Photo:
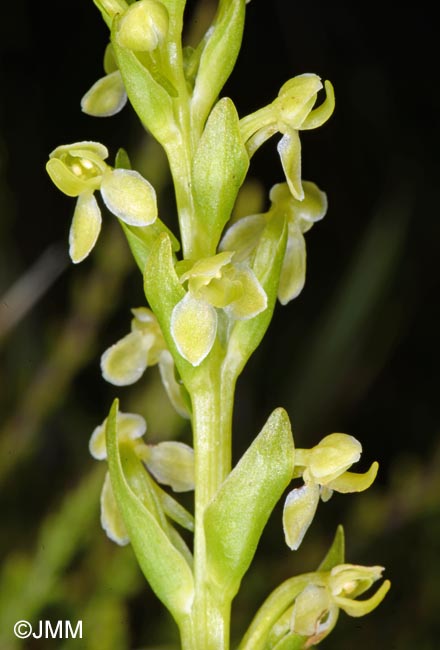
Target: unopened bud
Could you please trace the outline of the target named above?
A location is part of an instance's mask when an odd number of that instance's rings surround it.
[[[155,0],[140,0],[130,6],[124,13],[121,18],[117,35],[117,40],[120,46],[136,51],[146,52],[154,50],[162,43],[166,36],[168,29],[168,25],[169,19],[167,9],[162,3]]]

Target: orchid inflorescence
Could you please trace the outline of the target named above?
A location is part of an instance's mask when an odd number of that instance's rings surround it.
[[[107,147],[92,140],[59,146],[51,153],[46,169],[58,189],[77,200],[69,236],[71,261],[78,263],[89,257],[101,229],[100,195],[105,207],[118,219],[143,278],[146,303],[132,310],[131,330],[102,353],[101,368],[104,379],[119,388],[140,381],[148,367],[157,366],[172,407],[192,424],[193,446],[179,441],[144,442],[147,424],[141,415],[121,412],[116,399],[106,420],[94,430],[89,444],[92,457],[109,462],[101,498],[101,522],[109,538],[119,544],[131,544],[144,575],[179,627],[183,650],[227,650],[229,646],[229,610],[275,504],[286,494],[282,522],[286,544],[292,551],[299,548],[314,517],[320,500],[326,502],[335,493],[362,492],[373,483],[379,466],[376,462],[362,475],[349,470],[361,458],[362,444],[351,435],[332,432],[310,449],[295,449],[289,419],[284,409],[276,409],[234,468],[231,464],[232,415],[236,380],[268,329],[277,300],[284,306],[298,296],[304,287],[306,272],[306,234],[327,212],[327,196],[315,183],[302,179],[300,132],[317,128],[328,120],[334,109],[333,85],[314,74],[300,74],[286,82],[271,103],[240,119],[232,99],[218,96],[233,69],[241,44],[247,1],[219,0],[217,14],[196,48],[181,45],[185,0],[94,0],[111,33],[105,52],[104,75],[85,94],[80,105],[86,114],[101,117],[114,115],[130,102],[146,130],[161,144],[167,156],[174,185],[180,237],[167,227],[152,184],[133,168],[126,151],[119,149],[111,166]],[[352,616],[363,616],[379,604],[389,588],[388,580],[367,600],[356,599],[382,576],[382,568],[346,564],[342,528],[318,571],[290,578],[268,597],[244,636],[239,650],[298,650],[318,644],[334,628],[340,609]],[[268,210],[235,218],[234,206],[255,152],[272,136],[281,135],[277,147],[285,180],[271,187]],[[194,515],[164,485],[175,493],[194,491]],[[176,526],[184,527],[194,539],[189,543]]]

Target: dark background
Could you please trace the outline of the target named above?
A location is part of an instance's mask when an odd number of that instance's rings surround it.
[[[240,379],[237,395],[235,453],[243,450],[275,406],[289,409],[297,446],[309,446],[334,430],[355,435],[365,446],[360,471],[377,458],[382,466],[375,487],[363,495],[337,496],[322,506],[301,550],[294,555],[284,550],[279,511],[274,514],[236,604],[233,633],[241,634],[256,607],[276,584],[296,572],[313,570],[340,522],[346,525],[348,562],[384,565],[394,587],[378,611],[359,621],[343,615],[334,633],[323,644],[323,648],[434,649],[439,629],[440,575],[440,450],[438,434],[438,269],[440,225],[438,219],[439,102],[437,32],[433,15],[422,3],[385,12],[382,5],[251,1],[241,56],[226,89],[242,116],[272,100],[286,79],[310,71],[334,83],[337,104],[334,116],[320,129],[302,134],[304,178],[315,181],[329,196],[328,216],[307,234],[308,268],[306,288],[298,299],[277,311],[270,332]],[[49,152],[59,144],[92,139],[107,144],[113,156],[119,146],[125,146],[163,187],[161,202],[172,225],[170,185],[159,176],[163,158],[148,145],[130,107],[107,121],[82,115],[78,100],[102,73],[102,58],[108,32],[92,2],[62,3],[11,3],[1,17],[0,194],[0,292],[2,296],[0,327],[0,379],[2,515],[0,549],[5,561],[0,578],[0,622],[27,618],[91,618],[84,648],[134,648],[168,640],[167,621],[133,565],[129,549],[115,549],[100,531],[96,506],[101,478],[92,478],[93,490],[85,482],[96,465],[87,454],[89,432],[103,419],[117,391],[100,379],[98,358],[105,348],[129,331],[129,308],[143,304],[140,277],[127,261],[126,248],[106,214],[102,240],[89,260],[75,268],[66,261],[67,237],[73,203],[54,188],[43,169]],[[134,388],[119,390],[126,407],[146,413],[152,438],[188,435],[165,408],[157,407],[157,376],[155,372]],[[7,291],[31,269],[33,296],[42,282],[34,266],[41,255],[49,288],[17,322],[10,324],[13,301]],[[273,139],[256,154],[251,171],[267,192],[283,176]],[[189,26],[196,28],[193,2],[188,11]],[[74,493],[78,510],[65,510]],[[108,586],[110,564],[117,583]],[[35,591],[36,575],[44,587]],[[154,161],[145,160],[144,147]]]

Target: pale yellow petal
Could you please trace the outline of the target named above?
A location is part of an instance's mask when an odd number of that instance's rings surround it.
[[[198,300],[192,297],[188,292],[183,299],[177,304],[173,310],[171,318],[171,333],[179,353],[194,366],[198,366],[205,358],[209,354],[215,339],[217,327],[217,315],[215,309],[205,301]]]
[[[177,441],[166,441],[153,445],[148,445],[148,451],[146,455],[145,462],[148,469],[158,482],[172,487],[175,492],[189,491],[194,489],[194,452],[192,448],[185,444]]]
[[[376,478],[379,466],[377,462],[373,462],[368,471],[364,473],[355,473],[346,471],[334,480],[326,483],[326,487],[341,493],[350,493],[363,491],[369,488]]]
[[[78,263],[84,260],[89,254],[93,248],[98,238],[101,228],[102,217],[100,209],[93,194],[82,194],[78,197],[69,235],[69,253],[71,258],[74,263]]]
[[[236,279],[240,282],[242,291],[240,297],[225,307],[225,311],[235,319],[246,320],[254,317],[266,309],[267,305],[267,295],[252,270],[244,268],[236,271]]]
[[[291,192],[294,198],[300,201],[304,198],[304,192],[301,180],[301,145],[298,131],[289,128],[282,137],[277,146],[285,176]]]
[[[287,496],[284,507],[283,514],[283,526],[286,544],[293,550],[298,549],[314,517],[319,501],[319,486],[311,484],[293,489]]]
[[[288,235],[286,249],[280,276],[278,292],[278,298],[281,304],[285,305],[300,294],[305,284],[306,268],[306,247],[304,238],[299,227],[298,222],[289,220],[288,225]]]
[[[111,484],[109,472],[108,474],[107,472],[101,494],[101,524],[108,537],[117,544],[122,546],[129,544],[129,539],[125,525],[115,499]]]
[[[190,416],[185,402],[182,395],[182,386],[177,380],[175,376],[175,366],[173,358],[171,354],[168,350],[164,350],[160,353],[159,362],[159,369],[162,382],[171,403],[179,415],[185,418],[189,418]]]
[[[81,108],[83,112],[89,115],[97,117],[105,117],[112,116],[120,112],[127,102],[127,96],[120,72],[118,70],[101,78],[95,83],[83,97],[81,101]]]
[[[359,460],[362,451],[362,447],[359,441],[355,438],[347,434],[339,433],[335,433],[327,436],[320,441],[311,451],[309,463],[309,470],[311,475],[314,479],[322,484],[327,484],[334,479],[341,475],[346,469]]]
[[[124,337],[105,351],[101,358],[101,369],[103,377],[106,381],[118,386],[130,385],[136,382],[143,374],[147,367],[147,357],[149,346],[155,341],[152,335],[146,335],[139,331],[134,331]]]
[[[152,185],[137,172],[133,170],[117,169],[106,173],[103,177],[101,185],[101,194],[108,209],[116,216],[129,225],[136,226],[146,226],[151,224],[157,219],[157,211],[156,194]]]

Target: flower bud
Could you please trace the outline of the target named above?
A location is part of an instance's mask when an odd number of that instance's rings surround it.
[[[152,51],[158,47],[164,40],[168,31],[168,25],[169,19],[167,9],[162,3],[155,0],[140,0],[130,6],[124,13],[121,18],[117,35],[117,41],[119,45],[134,51],[147,52]]]

